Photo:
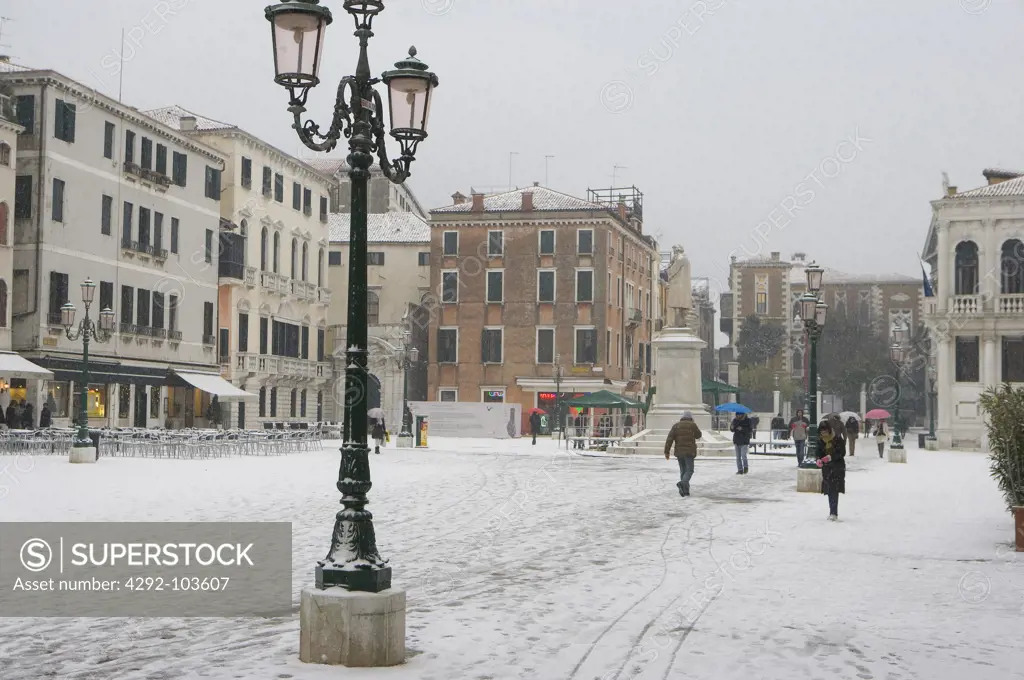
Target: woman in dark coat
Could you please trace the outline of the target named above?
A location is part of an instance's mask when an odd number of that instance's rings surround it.
[[[372,430],[371,435],[375,442],[375,453],[380,455],[380,447],[384,445],[387,434],[384,418],[375,420]]]
[[[840,493],[845,494],[845,461],[846,443],[844,439],[834,431],[833,425],[826,419],[819,424],[819,445],[817,451],[817,464],[822,470],[822,493],[828,497],[830,512],[829,520],[838,521],[838,497]]]

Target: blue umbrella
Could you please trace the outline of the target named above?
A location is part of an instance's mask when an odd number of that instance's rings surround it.
[[[715,410],[723,412],[745,413],[752,413],[751,409],[739,403],[730,402],[717,406]]]

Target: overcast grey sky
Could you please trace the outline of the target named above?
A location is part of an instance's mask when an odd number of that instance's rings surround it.
[[[722,279],[730,254],[803,250],[823,264],[848,271],[920,273],[916,259],[930,219],[929,201],[941,196],[941,171],[962,189],[980,185],[984,166],[1024,169],[1024,138],[1018,133],[1024,95],[1016,65],[1022,63],[1024,2],[1017,0],[645,0],[389,0],[371,44],[371,66],[377,73],[391,67],[412,43],[440,78],[428,141],[422,145],[411,185],[427,208],[445,205],[454,191],[508,185],[509,151],[515,151],[513,183],[544,182],[544,156],[550,154],[550,187],[582,196],[588,187],[608,187],[617,164],[620,184],[635,184],[646,194],[645,230],[661,236],[663,249],[681,241],[693,260],[694,274]],[[270,32],[261,3],[250,0],[0,0],[5,48],[21,64],[54,69],[117,96],[116,62],[124,50],[124,101],[141,109],[176,104],[240,126],[293,153],[299,153],[286,109],[286,93],[272,82]],[[325,0],[337,17],[327,36],[323,87],[311,94],[310,111],[319,122],[328,120],[336,80],[354,69],[356,44],[339,0]],[[137,39],[122,49],[121,28]]]

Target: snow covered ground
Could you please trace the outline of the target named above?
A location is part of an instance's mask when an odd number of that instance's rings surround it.
[[[374,486],[370,495],[380,551],[393,562],[395,585],[408,589],[408,662],[391,669],[350,669],[303,665],[298,660],[298,616],[276,620],[180,619],[0,619],[0,679],[98,680],[416,678],[427,680],[527,678],[561,680],[694,678],[711,680],[821,678],[1002,680],[1020,675],[1024,662],[1020,623],[1024,610],[1024,559],[1012,552],[1012,523],[981,454],[910,450],[908,465],[887,464],[866,446],[850,463],[846,494],[840,501],[841,524],[828,523],[824,496],[796,493],[794,461],[752,457],[750,475],[737,477],[732,462],[698,460],[690,499],[677,496],[675,460],[571,456],[549,442],[432,439],[430,451],[390,449],[372,459]],[[102,458],[96,466],[73,466],[58,457],[23,461],[0,504],[1,521],[291,521],[294,535],[294,595],[312,583],[314,561],[325,554],[339,497],[335,487],[337,442],[324,451],[279,457],[192,461]],[[0,457],[0,469],[15,460]]]

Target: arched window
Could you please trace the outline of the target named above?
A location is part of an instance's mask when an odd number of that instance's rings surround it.
[[[307,389],[302,389],[300,396],[300,417],[305,418],[307,415]]]
[[[6,328],[8,325],[7,321],[8,315],[8,290],[6,281],[0,278],[0,328]]]
[[[267,271],[268,230],[264,227],[261,233],[261,253],[260,257],[261,267],[261,271]]]
[[[955,295],[975,295],[978,290],[978,247],[973,241],[963,241],[957,245],[955,252]]]
[[[272,257],[273,273],[279,273],[280,255],[280,234],[275,232],[273,239],[273,253]]]
[[[1005,241],[1001,250],[1001,294],[1024,294],[1024,244],[1018,238]]]
[[[323,421],[323,395],[322,391],[317,391],[317,413],[316,417],[318,423]]]
[[[7,166],[11,166],[11,147],[5,142],[0,142],[0,165]]]
[[[5,202],[0,202],[0,245],[9,245],[8,236],[8,204]]]
[[[291,262],[290,277],[294,279],[298,278],[298,244],[297,239],[293,238],[291,244]]]
[[[367,325],[374,326],[379,324],[379,296],[374,291],[368,291],[367,318]]]
[[[324,252],[322,248],[318,251],[317,278],[317,283],[319,287],[323,287],[324,258]]]
[[[308,244],[304,242],[302,246],[302,262],[301,277],[303,281],[308,281]]]
[[[260,388],[259,393],[259,417],[266,417],[266,404],[267,390],[265,386]]]
[[[291,391],[290,406],[290,417],[294,419],[297,415],[297,405],[298,389],[294,387]]]
[[[240,233],[242,237],[247,237],[248,233],[247,222],[244,218],[240,223]]]

